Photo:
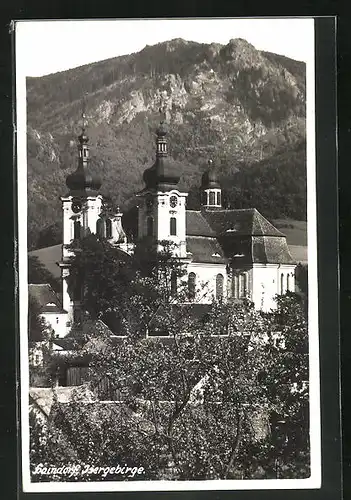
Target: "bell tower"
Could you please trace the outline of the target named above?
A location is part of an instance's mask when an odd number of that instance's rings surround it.
[[[222,208],[222,194],[221,189],[214,166],[212,160],[208,160],[208,167],[207,171],[203,174],[202,179],[201,185],[202,205],[205,209],[218,209]]]
[[[72,322],[80,321],[81,313],[81,290],[68,291],[67,278],[69,274],[70,260],[72,256],[72,251],[67,247],[74,242],[89,234],[97,232],[97,223],[102,207],[102,197],[98,192],[101,186],[101,181],[99,177],[91,171],[89,164],[90,160],[88,143],[89,139],[86,133],[86,119],[84,111],[82,114],[82,129],[81,133],[78,137],[78,164],[76,170],[67,176],[66,180],[66,184],[69,190],[67,194],[61,198],[63,213],[63,234],[62,257],[60,264],[61,269],[62,287],[62,297],[63,307],[69,314],[69,321]]]
[[[137,195],[140,199],[138,218],[138,239],[148,238],[157,244],[161,241],[168,241],[175,244],[174,254],[182,258],[186,258],[186,203],[187,193],[179,191],[178,185],[180,174],[176,165],[170,160],[168,155],[167,130],[163,119],[161,119],[160,124],[156,132],[156,158],[155,162],[151,167],[144,171],[143,178],[146,187]],[[157,248],[161,248],[159,244]]]

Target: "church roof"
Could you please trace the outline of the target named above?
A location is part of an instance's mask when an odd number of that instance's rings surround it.
[[[251,236],[239,237],[235,235],[220,237],[221,246],[226,257],[231,260],[233,267],[238,268],[256,263],[267,264],[293,264],[294,260],[291,255],[285,236]]]
[[[204,214],[200,211],[186,210],[186,232],[187,236],[200,236],[215,237],[216,235],[214,231],[209,224],[203,215]]]
[[[208,223],[218,236],[232,233],[234,234],[258,236],[285,236],[277,229],[254,208],[253,209],[221,210],[203,210],[202,214]]]
[[[29,256],[36,257],[45,269],[50,272],[50,273],[54,278],[59,279],[61,275],[61,270],[57,263],[61,260],[62,256],[62,244],[52,246],[35,250],[29,252]]]
[[[67,313],[62,307],[61,303],[58,297],[52,288],[49,284],[29,284],[29,293],[30,297],[34,298],[37,302],[40,307],[40,313]]]
[[[187,253],[190,253],[189,257],[191,257],[193,262],[208,263],[226,263],[226,260],[223,251],[216,238],[207,237],[199,236],[188,236],[186,240],[187,246]]]
[[[255,236],[252,240],[252,262],[255,263],[289,264],[293,264],[294,262],[288,247],[285,237],[259,236]]]

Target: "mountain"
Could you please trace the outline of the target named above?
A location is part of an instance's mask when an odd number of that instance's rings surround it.
[[[274,186],[269,188],[270,203],[260,203],[265,207],[263,213],[267,217],[289,216],[300,219],[305,217],[306,210],[304,141],[305,137],[305,64],[282,56],[257,50],[245,40],[233,39],[226,45],[206,44],[177,39],[151,46],[147,46],[140,52],[95,63],[44,77],[27,79],[28,197],[29,210],[28,215],[29,247],[33,248],[57,243],[60,238],[61,209],[58,197],[66,192],[65,176],[76,168],[77,156],[76,140],[81,122],[82,102],[84,97],[91,148],[92,169],[99,172],[103,181],[102,192],[125,209],[133,203],[134,193],[142,187],[142,172],[153,163],[155,152],[155,130],[160,118],[159,109],[162,102],[169,131],[168,137],[170,154],[182,173],[181,186],[195,192],[209,157],[213,159],[221,177],[229,188],[227,198],[230,206],[236,206],[241,194],[231,188],[246,182],[243,178],[266,176],[272,163],[278,177],[287,175],[294,180],[294,189],[300,190],[297,197],[292,196],[292,205],[297,198],[300,204],[284,214],[271,213],[269,206],[274,205]],[[290,182],[281,181],[285,195],[289,195]],[[285,166],[280,173],[276,166],[282,156]],[[188,199],[196,204],[196,195]],[[255,199],[249,201],[259,209]]]

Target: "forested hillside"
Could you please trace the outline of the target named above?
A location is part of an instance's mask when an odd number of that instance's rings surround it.
[[[243,39],[232,39],[227,45],[198,43],[178,39],[152,46],[146,46],[142,51],[40,78],[27,78],[28,121],[28,244],[31,249],[61,242],[61,206],[59,197],[66,193],[65,176],[76,168],[77,156],[76,138],[79,131],[83,97],[85,99],[93,169],[100,172],[103,183],[101,192],[125,209],[134,204],[134,195],[142,186],[142,173],[154,160],[154,140],[161,102],[165,109],[170,154],[182,173],[181,186],[190,190],[189,207],[194,208],[198,204],[197,187],[209,158],[213,159],[224,187],[226,205],[235,208],[254,206],[268,218],[287,217],[304,220],[306,215],[305,98],[305,64],[281,56],[259,51]]]

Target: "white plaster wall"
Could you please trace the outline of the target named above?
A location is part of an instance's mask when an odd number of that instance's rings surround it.
[[[157,216],[155,219],[156,223],[156,238],[158,241],[165,240],[175,243],[178,247],[176,251],[176,254],[181,257],[186,257],[186,251],[185,245],[186,239],[186,213],[185,209],[186,203],[186,193],[181,193],[177,190],[173,190],[164,194],[158,193]],[[170,235],[170,218],[173,217],[176,219],[176,235]],[[178,197],[178,203],[176,207],[170,207],[170,198],[173,194]]]
[[[96,234],[96,226],[97,220],[101,211],[102,202],[102,198],[100,195],[96,197],[88,197],[86,201],[86,208],[84,211],[85,220],[83,226],[83,230],[84,234],[90,234],[88,233]]]
[[[96,234],[96,223],[102,208],[102,195],[87,197],[86,200],[86,204],[83,208],[81,213],[76,214],[72,211],[71,207],[73,196],[61,197],[63,212],[63,233],[62,260],[64,261],[72,256],[72,251],[70,251],[65,247],[72,242],[74,235],[74,219],[71,217],[79,215],[78,220],[81,222],[83,235],[90,233]],[[68,313],[64,322],[66,324],[67,321],[73,321],[73,304],[68,292],[67,282],[65,278],[69,275],[69,268],[62,268],[61,276],[62,280],[62,295],[63,307]],[[55,324],[51,324],[55,330],[58,329],[59,336],[65,336],[68,332],[66,325],[65,329]]]
[[[69,320],[67,313],[43,313],[41,316],[52,328],[54,330],[54,334],[60,338],[65,337],[68,333],[71,328],[66,325]]]
[[[277,270],[278,289],[277,293],[281,294],[281,277],[283,274],[283,293],[286,293],[287,289],[287,277],[289,274],[289,291],[294,292],[295,292],[295,266],[281,265]]]
[[[252,275],[252,299],[255,305],[255,308],[260,310],[267,311],[274,308],[276,304],[275,305],[274,297],[278,292],[277,271],[277,265],[268,265],[262,264],[260,265],[254,265]]]
[[[63,215],[63,244],[69,244],[71,240],[71,223],[70,218],[72,214],[71,207],[71,203],[72,197],[68,197],[66,198],[61,198],[62,203]]]
[[[165,193],[159,192],[154,197],[154,204],[152,210],[148,213],[146,206],[146,196],[142,197],[139,208],[138,223],[138,232],[140,238],[147,236],[147,220],[148,216],[152,216],[154,220],[154,235],[155,241],[167,240],[175,243],[178,247],[176,251],[177,256],[182,257],[186,257],[186,201],[187,193],[182,193],[177,190],[173,190]],[[170,235],[170,217],[176,217],[177,235]],[[175,194],[178,199],[178,203],[176,207],[170,207],[170,197]]]
[[[73,304],[71,300],[70,296],[68,292],[68,286],[67,281],[66,279],[69,274],[69,269],[67,268],[62,268],[61,276],[62,284],[62,306],[64,310],[68,312],[68,316],[67,321],[72,321],[73,317]]]
[[[102,203],[102,196],[98,195],[97,197],[86,197],[86,204],[81,213],[76,214],[72,211],[71,206],[73,197],[71,196],[61,198],[63,211],[63,244],[68,245],[72,242],[74,235],[74,221],[71,217],[75,216],[76,220],[80,220],[82,226],[83,234],[96,233],[96,223],[101,211]]]
[[[187,274],[184,278],[187,282],[189,273],[194,272],[196,275],[196,297],[195,302],[200,303],[211,303],[216,295],[216,278],[217,274],[222,274],[224,279],[223,286],[223,297],[226,298],[227,294],[227,273],[225,264],[212,264],[190,263],[187,268]]]
[[[295,289],[295,266],[288,266],[276,264],[254,264],[252,272],[252,298],[256,309],[260,309],[266,311],[276,308],[276,303],[274,299],[277,294],[280,294],[280,277],[282,273],[284,276],[284,282],[286,285],[286,276],[288,272],[290,274],[289,283],[289,290],[293,292]],[[286,287],[283,292],[286,293]]]

